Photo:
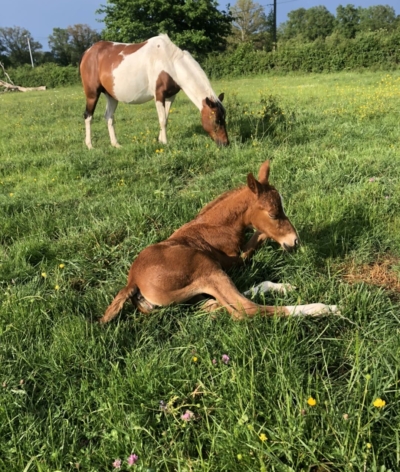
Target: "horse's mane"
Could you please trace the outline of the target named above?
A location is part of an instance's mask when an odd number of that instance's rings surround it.
[[[243,189],[245,187],[241,187],[227,191],[209,203],[204,207],[201,210],[195,218],[196,219],[201,216],[202,216],[207,212],[211,210],[222,202],[226,199],[230,197],[234,194],[237,193]]]
[[[162,38],[169,50],[173,59],[177,61],[182,60],[186,65],[189,68],[193,71],[194,75],[200,78],[207,85],[209,98],[212,98],[214,101],[222,106],[222,104],[213,90],[210,82],[207,76],[204,71],[199,64],[188,51],[181,49],[172,42],[167,34],[160,34],[159,37]]]

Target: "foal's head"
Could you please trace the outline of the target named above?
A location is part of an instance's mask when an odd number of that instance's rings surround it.
[[[258,181],[251,172],[247,177],[247,183],[250,190],[256,197],[253,206],[250,210],[250,218],[252,226],[277,242],[286,250],[294,249],[299,244],[297,232],[286,215],[283,208],[281,196],[275,188],[269,184],[268,180],[269,176],[269,161],[265,161],[260,167]]]
[[[203,106],[201,112],[202,125],[204,129],[211,137],[215,141],[218,146],[225,146],[229,144],[228,135],[227,135],[225,119],[225,109],[222,104],[222,102],[225,94],[221,93],[218,98],[219,101],[215,101],[207,97],[203,101]]]

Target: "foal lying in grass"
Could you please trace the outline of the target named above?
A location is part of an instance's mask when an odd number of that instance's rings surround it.
[[[149,313],[159,307],[186,302],[199,301],[200,297],[205,295],[212,298],[205,303],[204,308],[210,311],[223,307],[236,319],[241,319],[258,313],[269,316],[314,315],[337,311],[337,307],[325,305],[321,303],[284,307],[265,306],[254,303],[239,292],[225,271],[234,265],[243,264],[267,237],[277,241],[285,250],[295,249],[298,244],[298,234],[284,212],[280,196],[276,189],[269,184],[269,160],[260,166],[258,181],[250,172],[247,177],[247,186],[242,187],[225,193],[207,205],[194,219],[177,230],[166,240],[148,247],[141,252],[133,263],[130,269],[127,286],[118,293],[99,322],[106,323],[116,316],[128,297],[142,313]],[[289,286],[264,282],[254,289],[258,291],[274,290],[283,291]],[[250,240],[244,245],[245,228],[254,228],[256,231]]]

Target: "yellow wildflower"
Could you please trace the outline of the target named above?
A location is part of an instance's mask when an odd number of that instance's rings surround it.
[[[265,442],[267,440],[267,436],[263,433],[262,432],[259,436],[259,439],[263,442]]]
[[[47,274],[44,272],[42,272],[41,275],[44,279],[45,278],[47,277]]]
[[[54,287],[57,292],[60,288],[59,285],[57,285]]]
[[[381,399],[382,398],[377,398],[373,403],[373,405],[377,408],[381,408],[385,406],[386,405],[386,401]]]
[[[368,449],[372,448],[372,444],[371,443],[367,443],[366,446]]]
[[[197,362],[198,360],[199,359],[195,356],[192,358],[193,362]]]
[[[316,399],[315,399],[311,396],[310,396],[307,401],[307,404],[310,406],[315,406],[317,403]]]
[[[65,267],[65,264],[61,263],[60,265],[59,263],[59,268],[62,269]]]

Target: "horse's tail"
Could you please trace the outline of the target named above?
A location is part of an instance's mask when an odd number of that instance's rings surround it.
[[[99,322],[103,324],[108,322],[112,320],[119,312],[122,308],[127,299],[131,297],[137,293],[138,288],[136,285],[130,286],[129,285],[120,290],[120,291],[109,306],[103,316],[99,321]]]

